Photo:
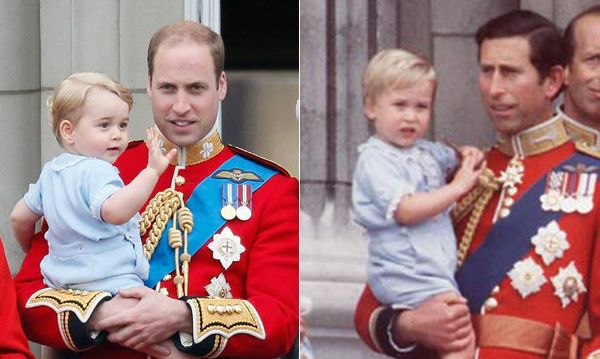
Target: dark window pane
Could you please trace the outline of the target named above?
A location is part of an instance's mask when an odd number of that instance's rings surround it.
[[[287,0],[226,0],[221,2],[221,34],[224,40],[226,51],[225,66],[226,70],[261,69],[297,69],[299,49],[298,42],[298,2]]]

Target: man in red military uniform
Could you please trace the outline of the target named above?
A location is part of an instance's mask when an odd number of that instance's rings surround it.
[[[291,348],[298,331],[298,183],[284,169],[244,151],[223,144],[214,128],[220,101],[226,97],[227,83],[223,69],[224,49],[220,36],[201,24],[190,22],[180,22],[160,29],[152,38],[148,52],[148,94],[151,99],[155,123],[162,136],[162,144],[167,151],[174,147],[178,149],[178,157],[161,177],[143,213],[140,225],[146,255],[150,260],[150,273],[145,288],[124,289],[113,300],[108,293],[45,289],[39,267],[40,261],[47,253],[47,244],[39,233],[34,240],[16,280],[17,296],[25,330],[29,339],[52,347],[80,351],[79,358],[146,358],[145,352],[160,357],[251,357],[270,358],[283,355]],[[147,151],[143,142],[133,142],[115,164],[127,185],[143,167],[147,160]]]
[[[564,115],[566,124],[572,138],[577,141],[581,141],[600,149],[600,102],[596,93],[596,89],[600,80],[600,67],[598,63],[600,40],[600,5],[595,5],[585,10],[573,18],[567,26],[564,33],[566,60],[566,70],[564,100],[563,105],[556,110]]]
[[[16,304],[16,299],[14,287],[10,271],[6,259],[1,237],[0,240],[0,338],[0,357],[10,359],[35,358],[29,350],[27,340],[23,332]]]
[[[436,358],[435,351],[464,346],[470,316],[476,333],[479,358],[594,358],[600,347],[600,294],[599,288],[600,268],[592,264],[599,256],[600,192],[597,179],[600,166],[599,154],[587,146],[571,142],[562,116],[552,114],[552,101],[562,86],[564,61],[560,34],[551,22],[530,11],[514,11],[489,21],[478,30],[476,38],[479,47],[480,87],[485,107],[498,134],[498,142],[486,156],[488,170],[478,186],[459,203],[454,211],[456,221],[460,266],[455,277],[467,303],[451,295],[438,295],[419,307],[393,311],[378,304],[367,286],[359,301],[355,321],[361,338],[374,349],[391,356],[411,358]],[[585,311],[589,314],[591,336],[583,339],[575,334]]]

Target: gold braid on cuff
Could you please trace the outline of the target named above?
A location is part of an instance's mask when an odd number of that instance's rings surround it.
[[[193,320],[193,339],[194,343],[200,343],[207,337],[214,334],[221,335],[226,338],[230,338],[234,335],[242,333],[250,335],[260,339],[265,339],[265,331],[261,320],[255,309],[250,302],[240,299],[195,298],[186,300],[192,312]]]

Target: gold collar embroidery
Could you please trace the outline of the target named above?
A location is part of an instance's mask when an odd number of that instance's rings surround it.
[[[173,148],[177,148],[178,152],[177,158],[171,162],[172,165],[177,166],[186,166],[198,164],[208,160],[216,156],[223,150],[224,146],[217,131],[214,131],[211,135],[207,137],[195,144],[184,147],[177,146],[164,137],[162,134],[159,133],[165,152],[169,151]]]
[[[498,134],[498,139],[497,148],[506,155],[513,156],[518,155],[521,157],[527,157],[546,152],[559,146],[571,140],[567,132],[563,116],[557,115],[549,120],[533,127],[527,129],[515,135],[509,137]]]
[[[560,107],[558,107],[557,112],[564,120],[564,124],[570,137],[571,137],[573,141],[578,143],[582,142],[586,144],[587,146],[592,147],[600,148],[600,132],[596,129],[589,126],[585,125],[566,115]]]

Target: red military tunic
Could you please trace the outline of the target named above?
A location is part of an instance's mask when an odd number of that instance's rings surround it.
[[[6,259],[3,245],[0,237],[0,332],[0,357],[8,359],[35,358],[29,350],[27,340],[23,332],[17,309],[16,299],[14,287],[10,271]]]
[[[298,182],[277,166],[278,173],[274,175],[252,194],[252,216],[248,221],[230,220],[214,233],[220,234],[226,226],[235,236],[239,236],[245,249],[238,260],[226,269],[208,247],[210,239],[193,255],[189,265],[189,297],[205,297],[209,295],[205,287],[222,273],[230,287],[231,297],[246,299],[255,310],[264,329],[264,339],[238,332],[223,342],[211,353],[227,357],[245,357],[268,358],[283,355],[289,350],[298,332],[298,299],[299,295],[298,262]],[[75,349],[82,349],[89,345],[89,334],[81,330],[81,323],[72,316],[65,320],[57,320],[57,313],[46,305],[25,309],[25,304],[34,293],[44,287],[39,268],[40,261],[47,252],[46,242],[37,235],[16,279],[18,299],[26,333],[31,340],[55,347]],[[179,170],[176,190],[182,192],[185,201],[199,183],[210,175],[240,150],[228,147],[221,149],[219,142],[214,144],[218,149],[215,156],[196,164],[188,164],[201,158],[202,146],[187,150],[188,166]],[[147,164],[147,148],[142,142],[132,143],[116,164],[125,183],[129,183]],[[106,342],[80,354],[82,358],[145,358],[145,355]],[[159,179],[151,198],[158,192],[170,187],[176,166],[170,166]],[[162,280],[159,286],[173,298],[178,298],[173,280]],[[243,157],[259,162],[264,166],[275,168],[273,164],[249,154],[241,153]],[[203,214],[194,208],[190,208],[194,216],[194,226],[202,225]],[[202,194],[208,196],[220,196],[221,192]],[[221,208],[212,209],[218,212]]]
[[[565,235],[568,247],[550,263],[545,263],[542,255],[546,252],[538,246],[538,252],[532,240],[530,248],[518,261],[531,260],[539,267],[545,280],[539,280],[539,287],[533,286],[531,291],[520,289],[527,277],[514,275],[515,279],[505,274],[490,293],[481,310],[482,318],[490,318],[494,315],[506,316],[512,331],[518,328],[517,319],[524,319],[543,324],[552,331],[559,325],[567,336],[561,336],[562,340],[575,333],[585,312],[589,312],[590,338],[581,339],[571,349],[576,357],[586,358],[600,347],[600,266],[594,264],[600,257],[599,229],[600,221],[600,184],[596,181],[593,196],[593,209],[588,213],[564,213],[556,222],[557,226]],[[511,197],[515,204],[539,180],[545,181],[551,171],[557,171],[556,166],[578,152],[575,145],[571,141],[550,145],[539,153],[529,154],[525,150],[525,156],[521,161],[524,169],[520,183],[516,184],[517,192]],[[369,327],[369,320],[378,318],[375,310],[379,305],[367,287],[358,304],[355,320],[360,337],[375,350],[382,351],[381,345],[387,346],[387,333]],[[503,338],[498,331],[485,333],[486,339],[481,338],[481,330],[477,330],[480,359],[492,358],[521,359],[547,357],[522,349],[510,349],[502,346],[506,345],[506,338],[510,336],[510,330]],[[483,243],[493,226],[493,219],[499,209],[507,206],[499,206],[501,191],[497,190],[486,205],[479,220],[467,252],[467,260]],[[566,296],[556,288],[564,286],[565,282],[560,280],[559,273],[569,267],[572,262],[580,276],[583,287],[577,286],[578,294],[564,301],[560,298]],[[504,153],[497,146],[486,155],[487,165],[497,178],[506,172],[513,155]],[[457,224],[456,230],[459,241],[463,236],[469,214]],[[505,343],[497,346],[485,346],[486,340],[497,340]],[[541,131],[528,140],[530,144],[548,132]],[[535,347],[526,337],[513,339],[519,342]],[[541,206],[540,198],[533,198],[535,206]],[[592,158],[596,166],[600,166],[600,160]],[[494,265],[495,259],[493,254],[488,261]],[[511,241],[512,237],[506,234],[505,241]],[[565,352],[569,351],[570,343],[566,343]],[[584,149],[592,157],[598,156]],[[597,172],[600,167],[588,169]],[[510,210],[505,217],[510,218]],[[542,211],[542,215],[550,212]]]

